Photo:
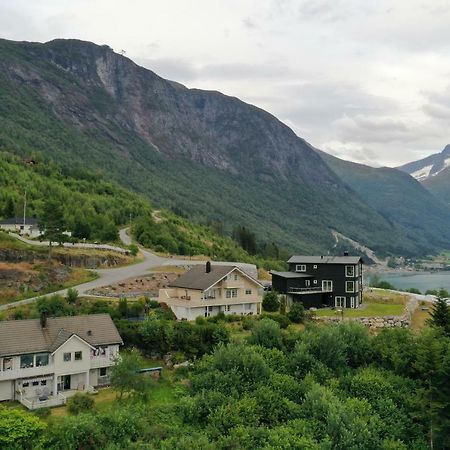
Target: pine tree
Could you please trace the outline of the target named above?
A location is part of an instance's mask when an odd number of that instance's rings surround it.
[[[14,217],[15,215],[15,207],[13,199],[10,197],[9,197],[4,208],[4,217],[7,218]]]
[[[430,314],[430,319],[428,319],[428,324],[431,326],[440,328],[447,336],[450,336],[450,307],[447,303],[447,300],[439,296],[436,301]]]
[[[49,240],[49,259],[51,256],[53,242],[63,243],[65,237],[63,233],[65,228],[65,224],[63,210],[60,202],[54,199],[47,199],[44,204],[44,206],[40,220],[40,224],[44,232],[43,237]]]

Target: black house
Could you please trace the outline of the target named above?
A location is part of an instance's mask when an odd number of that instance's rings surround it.
[[[357,308],[362,302],[362,258],[358,256],[346,256],[341,257],[335,256],[293,256],[288,260],[289,272],[282,272],[272,271],[272,286],[274,290],[286,295],[288,306],[295,302],[302,302],[305,308],[329,306],[352,308]]]

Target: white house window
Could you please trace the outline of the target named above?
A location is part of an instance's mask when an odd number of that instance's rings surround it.
[[[316,269],[317,269],[318,266],[317,265],[313,265],[313,268]]]
[[[82,351],[76,351],[75,354],[75,360],[77,361],[82,360]]]
[[[309,287],[311,282],[309,281],[311,280],[305,280],[305,287]]]
[[[70,362],[71,360],[71,353],[69,352],[63,354],[63,361],[66,362]]]
[[[355,308],[355,297],[350,297],[350,306],[351,308]]]
[[[296,264],[296,272],[306,272],[306,265],[302,264],[298,264],[297,266]]]
[[[22,386],[25,387],[29,387],[29,382],[23,382]]]
[[[216,297],[216,290],[214,289],[210,290],[209,290],[205,292],[205,299],[215,299]]]
[[[335,307],[337,307],[344,308],[346,305],[346,297],[342,296],[336,296],[335,299]]]
[[[346,277],[355,277],[355,266],[351,265],[347,265],[345,268],[346,273]]]
[[[251,295],[252,294],[252,290],[250,289],[246,289],[245,292],[246,295]]]
[[[351,293],[355,292],[355,282],[353,281],[346,281],[346,292]]]
[[[326,292],[329,292],[333,290],[333,281],[331,280],[323,280],[322,283],[322,290]]]
[[[230,305],[226,305],[225,308],[226,311],[229,312],[231,311],[231,306]]]
[[[3,371],[13,370],[12,369],[12,358],[4,358],[3,361]]]
[[[318,280],[313,280],[313,284],[317,285],[318,284]]]
[[[29,368],[34,367],[34,359],[33,355],[22,355],[20,358],[20,367],[21,369],[25,368]]]
[[[237,281],[238,279],[238,275],[236,274],[234,274],[234,280]]]
[[[47,384],[47,380],[41,380],[40,382],[41,386],[46,386]]]
[[[47,354],[37,354],[35,358],[36,363],[36,367],[48,366],[47,365],[49,364],[49,355]]]
[[[237,296],[237,289],[227,289],[226,292],[226,298],[236,298]]]
[[[99,376],[102,377],[107,376],[107,368],[103,367],[105,368],[100,368],[99,372]]]

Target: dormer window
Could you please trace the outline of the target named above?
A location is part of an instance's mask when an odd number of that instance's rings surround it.
[[[306,265],[304,264],[297,264],[295,269],[296,272],[306,272]]]

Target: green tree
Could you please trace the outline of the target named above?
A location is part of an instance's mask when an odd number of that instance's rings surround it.
[[[450,336],[450,307],[448,304],[446,299],[438,297],[436,301],[433,305],[432,309],[430,313],[430,317],[427,322],[431,326],[440,328],[447,336]]]
[[[269,348],[282,348],[282,337],[280,327],[278,323],[270,319],[262,319],[253,326],[249,340],[248,338],[250,344],[259,345]]]
[[[60,201],[54,198],[48,198],[45,200],[40,220],[40,225],[43,230],[43,238],[49,240],[49,258],[51,258],[53,242],[61,243],[65,240],[65,236],[63,233],[65,230],[65,223],[63,209]]]
[[[66,295],[67,302],[72,305],[76,303],[78,299],[79,295],[77,290],[74,288],[69,288]]]
[[[122,318],[123,317],[127,317],[128,313],[128,301],[126,297],[121,297],[119,300],[118,307],[118,311]]]
[[[7,218],[14,217],[15,215],[15,206],[12,197],[8,197],[3,212],[4,217]]]
[[[270,312],[275,312],[279,310],[280,306],[279,294],[275,291],[270,291],[265,293],[262,304],[264,310]]]
[[[290,320],[295,323],[303,323],[305,319],[305,310],[303,304],[299,302],[295,302],[291,306],[287,315]]]
[[[138,351],[134,349],[128,351],[122,352],[120,356],[116,359],[114,364],[111,369],[111,385],[117,392],[117,397],[120,401],[125,393],[146,397],[150,382],[150,378],[146,375],[139,373],[139,370],[144,367],[144,360]]]
[[[88,394],[78,392],[73,396],[68,399],[67,403],[67,407],[69,412],[74,415],[91,410],[94,406],[94,401],[93,397]]]
[[[46,428],[46,424],[37,417],[19,409],[12,409],[4,407],[0,405],[0,448],[7,450],[18,450],[38,448],[43,440],[43,433]]]

